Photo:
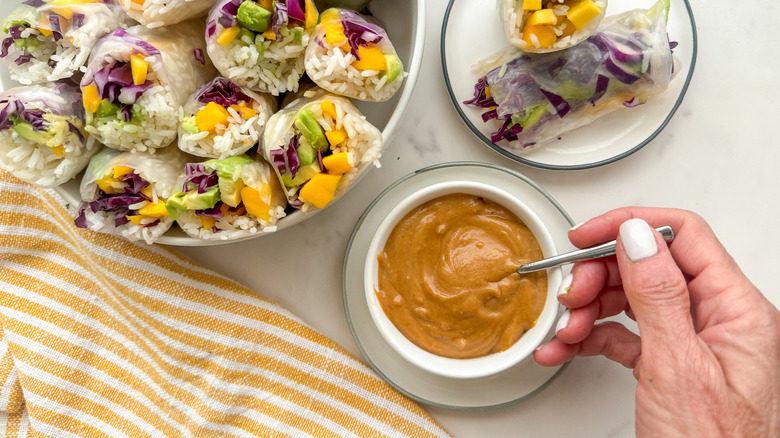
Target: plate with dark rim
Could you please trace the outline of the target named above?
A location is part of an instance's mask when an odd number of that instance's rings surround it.
[[[588,125],[569,132],[544,146],[519,155],[491,142],[490,134],[499,128],[492,123],[483,123],[481,116],[483,109],[462,103],[472,98],[479,74],[472,66],[508,45],[495,5],[469,0],[450,0],[445,13],[441,36],[441,56],[444,76],[449,95],[459,115],[472,132],[485,144],[500,154],[518,162],[534,167],[557,170],[569,170],[593,168],[615,162],[632,154],[651,142],[667,125],[682,102],[691,80],[697,55],[697,36],[693,14],[688,0],[671,0],[667,26],[670,41],[678,42],[673,53],[679,61],[675,66],[677,72],[668,89],[638,107],[616,111],[605,115]],[[650,8],[654,0],[609,0],[607,16],[638,8]]]

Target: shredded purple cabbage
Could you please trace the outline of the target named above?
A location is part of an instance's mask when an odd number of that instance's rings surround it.
[[[570,104],[564,99],[560,96],[556,94],[541,88],[539,90],[547,99],[553,106],[560,117],[563,118],[571,109]]]
[[[643,99],[635,96],[628,100],[624,102],[623,101],[623,105],[628,108],[633,108],[643,104],[646,103],[646,99]]]
[[[235,26],[237,23],[237,19],[236,17],[239,7],[244,0],[232,0],[223,5],[220,10],[222,13],[218,18],[218,22],[225,28],[229,28]]]
[[[199,194],[205,193],[207,191],[218,184],[218,177],[216,171],[207,169],[202,164],[196,163],[187,163],[185,166],[185,174],[187,177],[183,183],[182,192],[186,193],[193,189],[197,189]]]
[[[59,16],[56,14],[49,14],[49,21],[52,27],[51,32],[52,30],[54,41],[58,41],[63,38],[61,31]]]
[[[22,4],[36,8],[40,7],[46,4],[44,0],[26,0],[26,1],[22,3]]]
[[[228,79],[223,77],[218,77],[201,87],[195,94],[196,100],[201,103],[205,104],[210,102],[214,102],[226,107],[237,104],[241,100],[249,103],[253,100],[243,92],[240,87]]]
[[[385,32],[380,26],[367,22],[357,14],[344,10],[340,12],[343,16],[341,23],[344,29],[344,33],[347,37],[349,41],[352,55],[359,60],[359,58],[357,50],[358,46],[366,46],[369,44],[377,44],[384,38]]]
[[[210,21],[207,26],[206,29],[206,36],[209,40],[215,34],[216,30],[216,22],[214,21]]]
[[[74,13],[72,17],[72,24],[73,28],[77,29],[83,26],[86,18],[84,14],[78,13]]]
[[[303,2],[302,0],[287,0],[286,4],[287,4],[289,18],[295,19],[301,22],[305,22],[305,12]]]
[[[19,24],[21,25],[16,25],[9,28],[8,32],[11,38],[15,40],[22,39],[22,32],[26,29],[30,27],[29,25],[25,25]]]
[[[488,86],[486,77],[481,77],[477,82],[475,86],[474,98],[463,102],[466,104],[473,105],[484,108],[488,108],[496,106],[496,104],[492,97],[488,98],[486,90]]]
[[[277,0],[275,4],[274,12],[272,18],[272,28],[277,40],[278,41],[282,41],[283,38],[280,32],[283,27],[286,27],[289,21],[288,16],[288,11],[287,6],[284,0]]]
[[[85,137],[82,131],[72,123],[69,120],[67,123],[69,131],[74,134],[77,135],[82,144],[85,143]]]
[[[607,91],[610,80],[609,78],[603,75],[599,74],[597,80],[595,92],[589,101],[590,101],[592,105],[595,105],[595,102],[599,100]]]
[[[18,65],[22,65],[28,63],[32,60],[33,56],[29,54],[23,54],[18,57],[14,62]]]
[[[98,194],[98,198],[90,202],[82,202],[79,208],[79,213],[74,222],[77,227],[83,228],[87,228],[86,211],[88,209],[94,213],[101,212],[114,213],[114,223],[115,227],[119,227],[129,222],[127,216],[138,214],[136,210],[131,210],[129,206],[145,201],[152,201],[149,197],[140,192],[141,190],[148,186],[150,183],[139,176],[135,171],[134,170],[122,177],[122,181],[126,184],[124,193],[116,194],[108,194],[99,189]],[[142,225],[144,227],[152,227],[159,224],[159,219],[150,223]]]
[[[206,61],[204,53],[202,49],[201,48],[197,48],[193,50],[193,52],[194,58],[203,65],[205,65]]]
[[[323,158],[322,151],[318,149],[317,150],[317,160],[319,167],[319,168],[322,172],[326,172],[326,169],[323,162]]]
[[[2,42],[2,44],[0,47],[0,58],[4,58],[9,54],[8,50],[13,43],[14,39],[10,37],[6,37]]]

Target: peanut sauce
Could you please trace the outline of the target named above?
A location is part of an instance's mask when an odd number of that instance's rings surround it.
[[[515,271],[520,264],[542,258],[541,248],[530,230],[518,217],[501,205],[481,197],[463,194],[452,194],[435,199],[413,209],[395,226],[378,258],[378,298],[388,318],[414,344],[436,355],[453,358],[472,358],[506,350],[536,323],[544,305],[547,293],[547,275],[545,271],[521,275]]]

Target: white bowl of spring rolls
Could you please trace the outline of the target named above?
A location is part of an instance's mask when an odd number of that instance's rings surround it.
[[[203,16],[158,14],[163,4],[178,0],[146,0],[144,10],[130,10],[131,20],[119,7],[137,9],[138,2],[121,1],[109,8],[90,1],[26,0],[24,14],[6,19],[24,3],[20,0],[0,3],[0,42],[5,65],[0,65],[0,109],[50,92],[45,83],[73,76],[81,91],[80,104],[69,108],[60,102],[9,107],[4,128],[10,134],[0,139],[3,167],[28,182],[55,189],[71,207],[82,205],[74,219],[78,225],[144,242],[183,246],[201,246],[245,240],[294,225],[338,200],[370,169],[381,163],[381,150],[391,140],[413,90],[421,66],[425,22],[423,1],[316,0],[320,14],[333,6],[368,8],[381,29],[364,23],[347,11],[329,10],[327,24],[311,16],[309,0],[299,2],[304,32],[294,33],[258,19],[256,5],[270,7],[262,0],[242,8],[241,0],[203,2]],[[302,37],[318,44],[310,59],[292,66],[293,76],[317,76],[315,89],[270,76],[264,83],[248,83],[239,79],[219,80],[242,66],[224,62],[225,54],[246,53],[248,46],[272,55],[274,44],[297,43]],[[33,132],[31,138],[42,142],[46,160],[62,164],[42,177],[26,173],[22,163],[40,160],[30,145],[37,143],[19,135],[32,123],[47,136]],[[233,148],[219,141],[233,128],[210,122],[215,116],[243,120],[240,147]],[[345,36],[364,32],[346,46],[333,37],[333,22]],[[176,119],[159,115],[155,110],[166,103],[178,110]],[[367,77],[364,88],[339,86],[339,81],[354,81],[356,76]],[[383,55],[387,66],[371,75],[376,68],[377,53]],[[166,20],[186,19],[172,34]],[[161,102],[151,91],[157,86],[169,93]],[[41,55],[53,43],[45,40],[50,36],[56,40],[55,54]],[[16,90],[31,77],[35,90]],[[68,111],[79,113],[84,105],[81,124]],[[292,21],[297,7],[291,3],[288,20]],[[34,9],[45,9],[48,14],[34,15]],[[44,24],[19,26],[25,20]],[[314,123],[315,137],[304,121]],[[76,174],[92,156],[90,166]],[[31,150],[16,151],[18,143]],[[96,41],[95,34],[108,35]],[[83,67],[67,65],[72,60]],[[51,119],[58,122],[56,134]],[[250,216],[233,220],[232,215]],[[291,102],[293,109],[281,110]]]

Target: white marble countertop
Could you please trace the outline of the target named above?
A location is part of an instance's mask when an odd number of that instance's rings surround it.
[[[350,234],[361,213],[382,190],[397,179],[417,169],[441,162],[472,160],[493,163],[519,171],[545,188],[578,223],[618,206],[635,205],[677,207],[693,210],[705,217],[748,276],[776,306],[780,304],[780,290],[773,285],[780,256],[780,204],[775,174],[780,166],[780,146],[774,120],[780,109],[779,40],[770,36],[776,27],[780,6],[775,2],[743,1],[738,8],[728,2],[691,1],[699,39],[698,56],[692,83],[679,110],[664,131],[640,151],[618,162],[591,170],[555,171],[537,169],[510,161],[481,144],[460,120],[447,95],[440,62],[439,41],[446,0],[427,0],[427,23],[425,57],[416,90],[394,141],[386,147],[381,169],[375,169],[336,204],[303,223],[262,238],[226,246],[179,249],[184,254],[244,284],[285,307],[360,358],[360,352],[351,335],[344,312],[341,284],[342,262]],[[529,436],[626,437],[634,435],[634,379],[631,372],[601,357],[576,359],[553,383],[534,397],[506,408],[463,412],[426,406],[431,414],[456,437],[518,437]]]

